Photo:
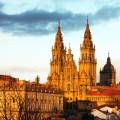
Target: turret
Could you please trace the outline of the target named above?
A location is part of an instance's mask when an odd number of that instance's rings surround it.
[[[109,86],[117,84],[116,83],[116,72],[114,67],[111,62],[111,58],[110,57],[108,52],[108,54],[107,61],[103,68],[100,72],[100,85],[105,86]]]
[[[37,75],[35,79],[36,84],[39,84],[40,80],[39,76]]]

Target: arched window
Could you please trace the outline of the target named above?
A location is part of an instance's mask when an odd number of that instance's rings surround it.
[[[84,54],[82,54],[82,59],[84,59]]]

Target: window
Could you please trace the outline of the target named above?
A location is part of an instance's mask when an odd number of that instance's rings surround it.
[[[82,59],[84,59],[84,54],[82,54]]]
[[[70,84],[67,85],[67,90],[70,91]]]

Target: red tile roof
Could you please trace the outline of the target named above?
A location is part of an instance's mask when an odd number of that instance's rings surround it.
[[[92,90],[88,91],[88,94],[91,95],[106,95],[104,96],[108,95],[111,96],[116,95],[120,95],[120,88],[118,88],[110,86],[97,86]]]
[[[11,77],[13,76],[7,75],[0,75],[0,80],[15,80],[16,78]]]

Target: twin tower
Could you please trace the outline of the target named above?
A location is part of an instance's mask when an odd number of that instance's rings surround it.
[[[78,64],[79,64],[79,70],[78,70],[75,62],[73,56],[71,48],[70,49],[70,45],[67,51],[64,45],[61,31],[60,22],[58,25],[58,29],[56,34],[54,46],[52,48],[52,58],[50,62],[50,73],[48,77],[48,84],[53,87],[63,90],[64,94],[64,95],[69,102],[74,101],[77,99],[81,99],[84,98],[84,94],[86,94],[87,90],[91,89],[91,87],[96,85],[96,64],[97,64],[95,56],[95,46],[92,41],[92,38],[88,21],[88,19],[87,18],[86,28],[85,30],[83,43],[80,46],[80,56]]]

